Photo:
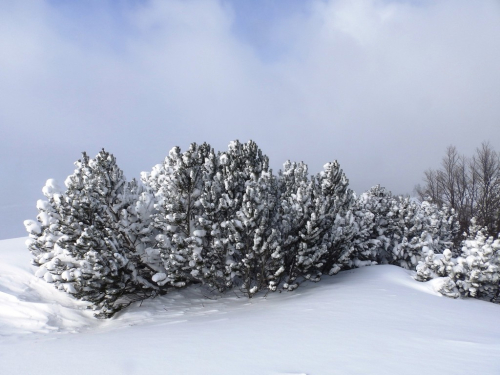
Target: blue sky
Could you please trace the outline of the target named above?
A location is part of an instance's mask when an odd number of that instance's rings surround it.
[[[497,151],[500,132],[500,6],[497,0],[388,1],[378,0],[266,0],[241,1],[213,0],[71,1],[49,0],[0,1],[0,171],[0,238],[24,236],[22,220],[36,217],[35,200],[42,198],[41,188],[48,177],[64,181],[83,150],[94,156],[103,147],[115,154],[129,180],[160,162],[174,145],[185,149],[192,142],[208,142],[218,149],[225,149],[229,141],[254,139],[269,156],[276,171],[286,159],[305,161],[316,174],[326,162],[337,159],[345,171],[354,190],[361,192],[378,183],[397,193],[411,193],[427,168],[437,166],[447,146],[454,143],[461,152],[470,155],[481,142],[489,140]]]

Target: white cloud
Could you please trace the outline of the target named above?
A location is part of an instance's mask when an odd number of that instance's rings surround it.
[[[72,170],[71,163],[83,149],[95,154],[102,146],[114,153],[130,179],[162,159],[174,144],[185,148],[191,141],[207,141],[220,150],[232,139],[255,139],[270,156],[276,169],[287,158],[309,162],[312,171],[317,171],[327,160],[338,159],[358,192],[378,182],[399,193],[410,192],[426,168],[435,166],[449,143],[469,154],[482,141],[500,136],[500,71],[500,7],[495,0],[477,2],[454,0],[414,2],[363,0],[357,1],[312,1],[266,28],[270,32],[266,49],[277,51],[270,59],[261,48],[262,34],[253,44],[251,27],[245,37],[234,31],[243,16],[233,10],[237,4],[230,1],[200,1],[90,2],[88,7],[32,0],[27,2],[3,1],[0,6],[0,85],[3,97],[0,103],[1,155],[0,174],[9,176],[0,193],[9,201],[34,201],[45,179],[52,177],[62,178]]]

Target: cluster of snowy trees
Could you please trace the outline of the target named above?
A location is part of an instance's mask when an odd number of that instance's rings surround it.
[[[455,146],[449,146],[438,170],[429,169],[424,173],[424,186],[417,186],[416,191],[421,199],[430,199],[440,207],[452,207],[456,213],[460,226],[460,236],[455,236],[454,245],[443,252],[427,247],[422,248],[422,258],[417,267],[417,280],[424,281],[439,278],[438,288],[441,293],[450,297],[469,296],[499,302],[500,258],[500,239],[500,223],[500,155],[487,143],[483,143],[470,158],[459,154]]]
[[[495,302],[500,302],[500,291],[499,287],[500,275],[500,239],[485,235],[486,229],[478,226],[474,217],[467,237],[462,243],[460,256],[454,257],[452,252],[448,248],[441,254],[435,254],[432,249],[424,248],[422,252],[425,256],[417,266],[416,280],[427,281],[433,279],[440,279],[437,290],[442,294],[454,298],[461,296],[469,296]]]
[[[173,148],[163,162],[141,176],[141,181],[127,181],[118,167],[114,156],[103,150],[92,160],[84,153],[73,174],[66,179],[64,191],[54,180],[48,180],[43,190],[46,199],[37,201],[38,220],[26,220],[25,225],[30,235],[27,245],[32,254],[37,276],[80,299],[90,302],[98,317],[110,317],[133,302],[163,294],[170,289],[201,283],[217,293],[236,289],[250,297],[259,291],[294,290],[304,281],[319,281],[324,274],[333,275],[344,269],[376,264],[395,264],[412,270],[418,266],[422,281],[440,274],[432,262],[436,259],[458,259],[453,246],[459,233],[459,222],[453,209],[426,201],[419,203],[405,197],[395,196],[378,185],[358,197],[349,189],[347,179],[337,162],[326,163],[319,174],[311,176],[305,163],[286,162],[278,174],[269,169],[269,160],[254,142],[242,143],[233,141],[225,152],[216,152],[207,144],[192,144],[184,153],[177,147]],[[454,271],[460,279],[453,279],[457,288],[464,289],[473,277]],[[470,249],[476,249],[481,239],[469,240]],[[447,254],[433,259],[431,254]],[[485,240],[490,249],[497,246]]]
[[[355,251],[353,259],[354,266],[370,264],[393,264],[416,271],[415,280],[422,281],[437,279],[437,290],[443,295],[454,298],[461,297],[472,297],[500,303],[500,239],[488,235],[488,228],[480,226],[475,217],[471,218],[469,229],[461,234],[458,215],[452,209],[427,201],[415,202],[403,197],[393,197],[383,189],[377,186],[360,196],[356,201],[354,212],[359,216],[354,243]]]
[[[458,234],[459,226],[454,210],[440,207],[427,201],[417,202],[408,197],[398,196],[393,196],[390,192],[379,186],[375,186],[357,198],[352,209],[355,218],[354,223],[352,244],[355,250],[351,258],[351,266],[356,267],[373,264],[393,264],[413,271],[423,257],[422,248],[431,249],[437,253],[441,253],[448,248],[453,248],[453,241]]]
[[[65,180],[66,190],[61,190],[54,180],[48,180],[43,192],[47,199],[38,201],[38,221],[28,220],[24,223],[30,235],[28,246],[38,267],[37,275],[78,298],[91,302],[99,317],[109,317],[132,302],[164,293],[170,288],[202,283],[220,292],[236,287],[250,297],[260,290],[295,289],[304,280],[318,281],[322,274],[335,274],[347,263],[351,249],[344,233],[345,221],[354,198],[344,174],[336,162],[326,164],[323,171],[315,176],[309,176],[306,164],[287,162],[283,170],[276,174],[269,168],[269,160],[252,140],[245,144],[235,141],[230,144],[226,152],[216,152],[207,144],[193,144],[184,153],[177,147],[173,148],[162,164],[156,165],[150,173],[143,173],[140,181],[126,181],[113,156],[103,150],[92,160],[85,154],[76,164],[76,171]]]

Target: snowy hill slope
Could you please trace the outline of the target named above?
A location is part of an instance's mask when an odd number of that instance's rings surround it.
[[[24,246],[24,238],[0,241],[0,374],[198,374],[471,374],[500,374],[500,306],[477,300],[456,300],[445,298],[434,292],[432,283],[420,283],[413,280],[409,272],[395,266],[376,266],[343,272],[334,277],[327,277],[318,284],[305,284],[295,292],[260,294],[251,300],[230,293],[216,300],[203,288],[193,287],[133,306],[108,321],[95,320],[82,302],[78,302],[33,276],[29,253]]]

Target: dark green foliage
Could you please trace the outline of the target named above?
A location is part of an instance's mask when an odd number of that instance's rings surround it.
[[[84,153],[82,159],[76,162],[76,170],[65,182],[67,189],[64,193],[52,191],[46,194],[49,200],[38,202],[40,230],[38,234],[31,233],[32,241],[29,247],[34,257],[34,263],[40,267],[38,274],[59,288],[82,300],[91,302],[98,317],[109,317],[132,302],[154,295],[158,292],[158,287],[150,283],[152,271],[139,260],[148,240],[148,215],[139,198],[142,188],[134,181],[127,183],[113,156],[103,150],[92,160]],[[43,191],[48,191],[52,182]]]
[[[38,202],[38,221],[25,221],[31,238],[29,248],[39,269],[36,274],[79,299],[90,302],[99,317],[109,317],[132,302],[164,293],[169,289],[200,283],[218,292],[234,289],[249,297],[262,290],[294,290],[304,281],[319,281],[324,274],[333,275],[344,269],[379,263],[391,263],[412,269],[425,257],[427,267],[421,267],[422,278],[442,273],[434,262],[433,253],[439,254],[451,246],[458,227],[454,211],[426,202],[419,204],[407,198],[396,197],[378,185],[357,199],[348,186],[348,181],[337,162],[327,163],[318,175],[310,176],[304,163],[285,163],[284,168],[275,175],[269,167],[269,160],[252,140],[243,144],[234,140],[225,152],[215,152],[209,144],[193,144],[183,153],[179,147],[173,148],[162,164],[156,165],[151,172],[142,174],[142,182],[126,181],[113,156],[103,150],[92,160],[84,153],[75,171],[65,182],[67,190],[62,192],[53,179],[42,189],[48,200]],[[463,276],[461,285],[470,282]]]

